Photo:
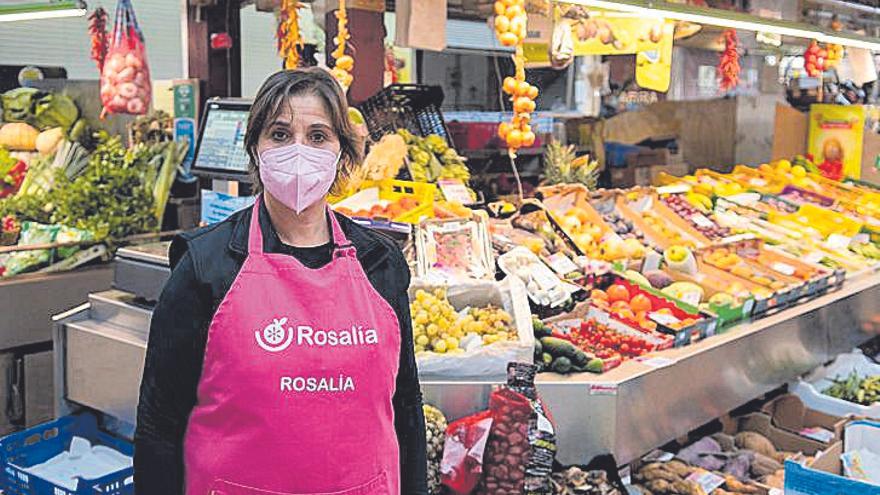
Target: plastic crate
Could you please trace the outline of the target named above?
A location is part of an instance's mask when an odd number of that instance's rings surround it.
[[[360,187],[361,191],[374,187],[378,187],[378,196],[380,200],[395,201],[404,197],[411,197],[416,199],[420,205],[394,218],[388,219],[397,222],[413,224],[417,224],[424,218],[434,218],[434,200],[437,187],[433,184],[392,179],[379,181],[364,181]],[[348,198],[331,198],[330,201],[334,209],[341,207],[356,211],[356,207],[352,205]]]
[[[433,86],[410,84],[392,84],[368,99],[358,106],[365,119],[371,137],[375,142],[385,135],[395,132],[399,129],[406,129],[414,134],[424,137],[433,134],[443,137],[451,145],[450,136],[440,109],[445,94],[440,86]]]
[[[92,444],[110,447],[128,456],[133,456],[133,445],[129,442],[99,430],[96,419],[92,414],[86,413],[64,417],[12,434],[0,439],[0,457],[3,463],[5,475],[2,479],[3,494],[16,495],[134,495],[133,467],[127,468],[112,474],[95,479],[80,479],[77,490],[72,491],[28,473],[24,469],[44,462],[67,450],[74,435],[89,440]]]

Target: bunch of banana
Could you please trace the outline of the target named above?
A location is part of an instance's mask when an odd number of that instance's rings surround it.
[[[414,181],[421,182],[435,182],[439,179],[461,179],[466,185],[470,179],[470,173],[465,163],[465,159],[459,155],[455,150],[448,145],[445,139],[437,135],[430,135],[424,138],[414,135],[406,130],[402,129],[397,132],[404,140],[408,147],[409,168]]]
[[[686,193],[685,198],[688,202],[698,209],[705,213],[710,212],[713,208],[713,203],[710,197],[704,194],[692,190]]]
[[[871,260],[875,260],[880,259],[880,248],[875,244],[871,242],[867,242],[863,243],[854,243],[850,245],[850,250],[857,254],[862,256]]]

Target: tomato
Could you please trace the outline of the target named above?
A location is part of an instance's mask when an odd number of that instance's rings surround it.
[[[652,304],[650,298],[643,294],[636,294],[630,301],[630,306],[633,311],[637,313],[644,312],[648,312],[652,310]]]
[[[609,287],[607,291],[608,300],[613,303],[617,301],[628,301],[630,297],[628,289],[624,285],[620,284],[614,284]]]

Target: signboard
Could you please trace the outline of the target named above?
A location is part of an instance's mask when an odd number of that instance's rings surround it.
[[[845,176],[857,179],[861,178],[862,153],[865,119],[864,107],[857,105],[848,106],[821,104],[811,105],[809,124],[809,143],[808,148],[823,175],[832,176],[841,173]]]
[[[658,18],[644,18],[618,13],[591,14],[590,19],[581,19],[571,23],[572,36],[575,56],[637,54],[636,78],[639,85],[643,88],[662,92],[666,92],[669,88],[674,29],[674,22]],[[546,36],[529,36],[524,43],[524,54],[529,65],[549,61],[549,46]]]

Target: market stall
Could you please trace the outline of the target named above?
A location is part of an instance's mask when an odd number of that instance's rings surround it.
[[[328,200],[333,210],[392,237],[403,247],[412,277],[409,298],[415,350],[428,422],[431,493],[450,493],[622,493],[624,485],[643,494],[770,494],[775,489],[810,495],[810,476],[834,476],[835,483],[871,483],[848,468],[876,433],[846,415],[880,419],[875,345],[880,331],[880,186],[859,178],[862,165],[840,131],[845,121],[861,141],[866,119],[820,105],[806,120],[832,122],[793,151],[755,167],[725,163],[683,163],[676,139],[657,148],[603,142],[603,136],[655,134],[665,122],[604,132],[601,123],[545,116],[536,107],[545,90],[531,72],[536,63],[562,69],[579,57],[632,55],[638,85],[665,93],[670,87],[673,43],[694,35],[693,16],[722,29],[717,84],[726,95],[742,84],[737,28],[805,40],[803,71],[821,86],[813,101],[826,102],[823,79],[845,43],[854,51],[880,48],[875,39],[812,25],[688,5],[623,2],[618,12],[604,2],[541,3],[521,0],[485,2],[494,40],[511,60],[509,73],[497,73],[502,111],[484,126],[445,122],[441,87],[394,83],[363,99],[373,45],[353,51],[369,16],[343,2],[326,13],[330,72],[354,101],[348,118],[367,141],[365,161]],[[56,421],[0,439],[7,484],[19,493],[78,489],[44,478],[48,450],[62,457],[78,435],[115,451],[114,463],[100,477],[81,477],[79,489],[131,493],[131,443],[153,308],[170,273],[166,205],[174,193],[200,206],[198,224],[212,224],[253,203],[252,185],[242,136],[252,101],[245,98],[210,98],[187,139],[168,131],[182,120],[155,114],[138,117],[124,137],[80,118],[84,104],[62,93],[21,87],[3,95],[0,153],[2,236],[0,294],[9,307],[0,308],[0,355],[10,354],[25,386],[11,401],[27,403],[11,424],[23,428],[55,417]],[[90,16],[93,55],[101,72],[93,100],[108,114],[146,114],[153,91],[142,38],[129,0],[119,0],[117,26],[130,40],[109,43],[104,9]],[[288,69],[303,64],[297,2],[278,1],[279,55]],[[496,185],[472,163],[487,155],[502,157],[514,180]],[[54,429],[61,439],[36,457],[26,438]],[[216,9],[229,5],[208,2],[187,14],[191,21],[204,8],[208,25],[217,26]],[[208,77],[209,96],[224,94],[216,77],[236,71],[228,64]],[[236,43],[217,38],[214,55],[240,56]],[[530,182],[519,175],[518,164],[540,156]],[[811,157],[803,144],[836,140]],[[184,161],[186,185],[175,178]],[[47,415],[44,404],[50,393],[54,411]],[[52,349],[52,380],[45,375]]]

